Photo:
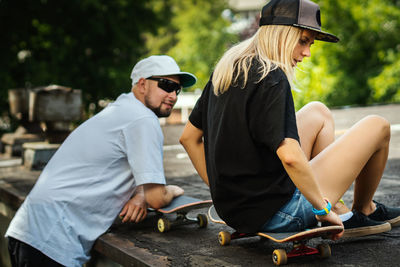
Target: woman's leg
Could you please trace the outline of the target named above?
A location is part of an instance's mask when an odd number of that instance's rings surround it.
[[[302,108],[296,113],[297,125],[302,149],[309,161],[311,160],[327,147],[335,141],[335,131],[334,120],[331,112],[325,105],[320,102],[311,102]],[[340,215],[350,211],[345,205],[338,201],[334,206],[333,210]]]
[[[390,135],[390,124],[384,119],[378,116],[368,116],[356,124],[337,140],[323,150],[310,161],[312,167],[318,179],[322,191],[328,199],[335,203],[340,199],[354,181],[355,181],[354,197],[353,208],[367,216],[375,210],[375,205],[372,201],[373,197],[381,179],[387,161]]]
[[[356,178],[356,187],[353,208],[367,214],[376,209],[371,201],[381,177],[386,163],[390,134],[388,123],[384,119],[377,117],[369,117],[352,128],[347,135],[335,142],[334,129],[334,121],[331,113],[327,107],[318,102],[312,102],[297,113],[297,122],[302,148],[307,157],[312,161],[312,165],[317,174],[323,193],[335,204],[333,209],[336,213],[340,214],[345,226],[345,237],[351,237],[362,236],[384,232],[390,230],[391,226],[400,225],[400,209],[387,208],[379,204],[379,208],[371,215],[374,221],[359,212],[353,213],[343,204],[337,201]],[[359,164],[353,164],[345,159],[342,162],[332,159],[347,154],[350,149],[357,155],[347,155],[355,160],[360,157],[370,154],[370,159],[358,160]],[[375,146],[375,152],[367,152],[369,151],[357,148],[367,141],[366,148]],[[377,127],[373,133],[363,134],[363,132],[368,132],[368,128]],[[353,168],[362,170],[352,174]],[[326,163],[326,165],[317,163],[318,161]],[[348,170],[342,173],[341,168]],[[368,143],[368,139],[374,141]]]
[[[296,113],[296,117],[299,136],[302,149],[309,160],[313,158],[317,155],[329,145],[334,142],[335,138],[335,132],[334,120],[331,112],[325,105],[320,102],[311,102],[303,107]]]

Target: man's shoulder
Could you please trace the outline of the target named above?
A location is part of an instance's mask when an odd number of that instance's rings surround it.
[[[125,115],[129,117],[129,120],[135,119],[134,120],[145,118],[146,118],[150,120],[157,120],[158,122],[158,119],[154,112],[147,107],[140,101],[136,98],[132,92],[131,93],[127,93],[121,94],[111,106],[115,107],[115,108],[120,110],[120,112],[125,113]]]

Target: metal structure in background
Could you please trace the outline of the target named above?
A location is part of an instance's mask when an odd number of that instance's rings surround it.
[[[10,157],[24,157],[25,154],[30,156],[23,160],[25,166],[35,169],[42,169],[47,162],[58,147],[58,144],[62,143],[71,131],[71,122],[81,119],[82,109],[82,105],[81,90],[74,89],[58,85],[50,85],[31,89],[21,88],[8,90],[9,98],[10,114],[19,121],[19,126],[14,133],[9,133],[2,136],[1,141],[4,147],[4,154]]]

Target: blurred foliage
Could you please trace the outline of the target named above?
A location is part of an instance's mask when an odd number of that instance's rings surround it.
[[[13,88],[41,86],[55,83],[83,90],[86,110],[98,111],[97,103],[101,99],[112,99],[121,93],[129,91],[131,85],[129,77],[133,65],[140,59],[152,54],[167,54],[175,58],[182,70],[194,73],[200,79],[194,88],[203,88],[217,61],[228,47],[239,40],[241,34],[232,34],[228,28],[230,24],[221,14],[227,7],[227,0],[110,0],[0,0],[0,85],[0,111],[7,111],[7,89]],[[362,105],[380,102],[400,101],[399,87],[400,83],[400,0],[355,0],[349,1],[327,0],[314,0],[321,5],[323,29],[338,35],[342,40],[337,44],[316,42],[312,50],[313,56],[300,64],[297,73],[298,79],[297,86],[300,91],[296,93],[296,103],[298,107],[312,100],[320,100],[331,106],[350,105]]]
[[[372,97],[374,102],[389,102],[391,101],[400,102],[400,56],[398,53],[395,58],[388,64],[384,67],[382,72],[377,76],[369,79],[368,82],[372,89],[373,93]]]
[[[154,12],[152,5],[154,1],[150,0],[115,0],[111,1],[101,0],[0,0],[0,56],[1,60],[0,69],[0,107],[2,111],[7,110],[7,89],[12,88],[34,87],[52,84],[58,84],[83,90],[85,104],[94,103],[103,98],[114,98],[122,92],[130,91],[131,85],[129,77],[132,67],[145,52],[145,48],[143,34],[147,32],[155,32],[159,25],[166,23],[167,15]]]
[[[170,24],[166,24],[158,29],[156,34],[147,34],[147,40],[148,54],[167,54],[173,57],[177,62],[182,70],[192,72],[197,76],[198,80],[197,84],[188,90],[193,90],[196,88],[203,88],[207,82],[212,71],[217,61],[223,54],[229,45],[238,41],[238,36],[227,32],[230,22],[222,17],[222,11],[228,7],[226,1],[204,0],[187,0],[183,1],[175,0],[170,0],[169,2],[172,19]]]
[[[344,1],[330,0],[319,0],[321,11],[323,29],[338,35],[341,40],[338,44],[323,43],[317,41],[312,49],[312,57],[304,62],[298,72],[298,87],[301,91],[296,94],[297,106],[301,106],[305,103],[314,100],[323,101],[331,106],[354,105],[364,105],[374,103],[399,101],[399,93],[400,77],[399,73],[400,59],[400,0],[371,0],[367,1],[361,0]]]

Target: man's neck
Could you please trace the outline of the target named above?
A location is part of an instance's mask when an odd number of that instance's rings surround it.
[[[140,94],[140,91],[139,93],[137,88],[132,88],[132,92],[137,100],[138,100],[144,104],[145,103],[144,100],[144,95],[142,94]]]

